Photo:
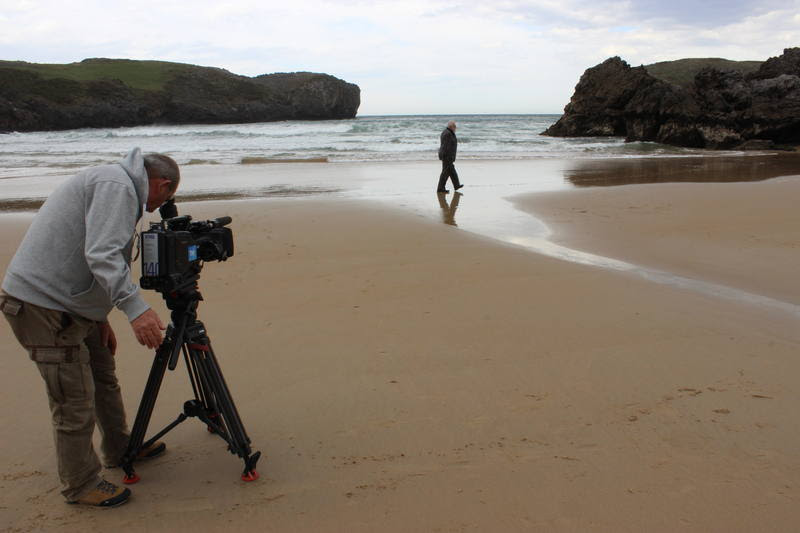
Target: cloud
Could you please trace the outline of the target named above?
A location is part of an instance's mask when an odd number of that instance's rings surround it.
[[[45,0],[16,2],[0,16],[0,47],[9,58],[41,62],[72,62],[88,57],[112,57],[167,60],[220,67],[242,75],[256,75],[269,72],[306,70],[326,72],[358,84],[362,89],[362,113],[469,112],[560,112],[584,70],[615,54],[635,65],[685,57],[726,57],[730,59],[761,59],[780,54],[783,48],[800,45],[800,0],[708,0],[702,4],[687,0],[536,0],[500,0],[496,2],[445,0],[368,1],[354,0],[296,0],[292,2],[256,0],[211,1],[143,0],[108,9],[106,1],[90,0],[74,3]]]
[[[630,4],[630,14],[639,19],[670,21],[680,24],[693,27],[700,27],[717,26],[731,24],[748,17],[761,15],[787,5],[779,0],[705,0],[701,2],[694,0],[671,0],[667,2],[660,0],[638,0]]]

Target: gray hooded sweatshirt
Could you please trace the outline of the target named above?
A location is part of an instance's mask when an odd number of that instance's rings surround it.
[[[10,264],[2,284],[3,290],[13,297],[46,308],[69,312],[96,321],[104,321],[114,305],[132,320],[150,308],[139,295],[139,288],[132,282],[130,269],[131,251],[137,223],[142,214],[148,193],[148,180],[140,148],[135,148],[120,163],[89,168],[68,179],[51,194],[38,212]]]

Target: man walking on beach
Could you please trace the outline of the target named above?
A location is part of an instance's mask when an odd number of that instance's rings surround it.
[[[451,179],[455,190],[459,189],[464,186],[460,182],[454,164],[457,150],[456,123],[451,120],[447,125],[446,129],[442,133],[440,137],[440,146],[438,156],[442,163],[442,170],[439,180],[437,190],[438,193],[447,193],[450,191],[445,188],[448,177]]]
[[[158,316],[141,297],[138,287],[131,281],[130,264],[137,223],[145,209],[151,213],[174,195],[180,180],[178,165],[170,158],[160,154],[142,155],[137,147],[119,163],[89,168],[70,178],[53,192],[39,210],[9,266],[2,284],[0,307],[18,340],[36,364],[46,386],[51,412],[59,475],[67,502],[103,507],[112,507],[124,503],[130,496],[130,489],[116,486],[100,477],[101,464],[91,442],[96,420],[102,436],[101,449],[105,465],[117,466],[127,448],[129,436],[121,393],[115,372],[116,337],[106,318],[114,305],[126,314],[138,342],[153,350],[161,344],[165,327]],[[139,458],[154,457],[167,449],[162,441],[140,451]]]

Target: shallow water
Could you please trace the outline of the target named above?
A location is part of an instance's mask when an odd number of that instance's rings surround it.
[[[543,255],[580,264],[629,273],[651,281],[788,314],[800,319],[800,305],[745,291],[734,287],[693,279],[611,258],[565,247],[549,240],[551,233],[545,222],[519,210],[511,208],[509,198],[522,191],[509,187],[494,187],[482,182],[480,197],[469,187],[447,195],[437,195],[436,202],[442,222],[481,235],[524,248]],[[719,157],[676,159],[566,161],[562,166],[552,165],[536,170],[549,178],[541,181],[549,186],[538,190],[553,190],[573,186],[613,186],[633,183],[758,181],[783,176],[796,176],[800,180],[800,156],[783,154],[766,156]]]

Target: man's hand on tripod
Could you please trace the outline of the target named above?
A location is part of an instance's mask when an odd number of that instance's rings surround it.
[[[167,328],[161,321],[156,312],[151,309],[149,309],[130,322],[135,335],[139,343],[151,349],[157,349],[163,341],[163,335],[162,331]]]

